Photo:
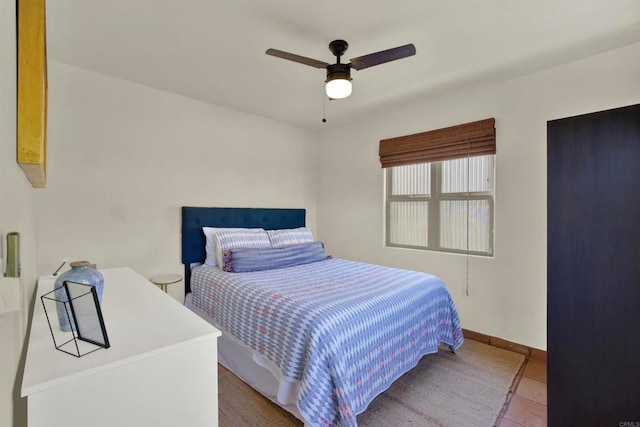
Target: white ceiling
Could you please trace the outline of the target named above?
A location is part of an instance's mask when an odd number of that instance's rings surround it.
[[[424,97],[435,91],[478,82],[509,78],[640,41],[640,0],[269,0],[48,0],[47,5],[47,38],[49,58],[144,85],[310,129],[317,129],[361,117],[376,108],[387,108],[414,97]],[[409,43],[416,45],[416,56],[358,71],[352,71],[353,94],[344,100],[326,101],[327,124],[322,125],[325,74],[322,70],[265,55],[265,49],[274,48],[331,63],[336,62],[326,46],[338,37],[348,41],[347,59]]]

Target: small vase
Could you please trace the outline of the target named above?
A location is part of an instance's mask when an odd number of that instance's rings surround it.
[[[71,319],[73,326],[73,330],[75,330],[75,326],[70,309],[68,305],[66,292],[63,286],[65,280],[95,286],[99,302],[101,305],[104,285],[104,279],[102,275],[97,269],[90,267],[90,261],[79,261],[70,263],[71,269],[61,274],[55,281],[55,294],[56,300],[61,301],[57,305],[57,314],[60,327],[62,331],[68,332],[72,330],[69,320]]]

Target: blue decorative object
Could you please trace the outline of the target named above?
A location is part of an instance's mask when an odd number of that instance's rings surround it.
[[[56,280],[54,288],[56,300],[63,302],[65,304],[57,304],[57,314],[61,330],[67,332],[71,331],[71,327],[69,323],[70,317],[73,322],[65,290],[63,286],[64,281],[70,281],[95,286],[99,302],[101,305],[104,285],[104,279],[101,273],[96,269],[90,266],[90,261],[78,261],[70,263],[71,269],[61,274]],[[65,310],[65,306],[68,312],[68,316]],[[75,324],[73,329],[75,330]]]
[[[291,245],[283,247],[255,248],[241,248],[228,250],[223,252],[224,263],[223,270],[227,272],[249,272],[282,268],[326,260],[328,258],[324,250],[324,246],[321,241],[311,242]]]

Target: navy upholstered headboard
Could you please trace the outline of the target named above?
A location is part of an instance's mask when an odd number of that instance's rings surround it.
[[[257,208],[242,208],[188,207],[184,206],[182,210],[182,260],[185,270],[185,294],[190,293],[190,264],[195,263],[203,263],[206,257],[205,250],[205,238],[201,227],[257,228],[274,229],[295,228],[305,226],[305,219],[306,213],[305,209]]]

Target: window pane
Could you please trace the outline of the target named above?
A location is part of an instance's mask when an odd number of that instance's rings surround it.
[[[403,201],[401,202],[391,202],[389,216],[389,243],[393,244],[428,247],[428,201]]]
[[[467,205],[469,209],[468,222],[469,227],[468,242],[468,249],[472,251],[490,252],[491,215],[490,208],[490,204],[488,200],[457,200],[453,201],[442,201],[440,204],[440,246],[448,249],[467,250]]]
[[[430,164],[421,164],[391,167],[391,195],[428,195],[430,192]]]
[[[475,157],[444,161],[442,163],[442,192],[447,193],[470,192],[491,192],[493,189],[493,165],[494,155]]]

